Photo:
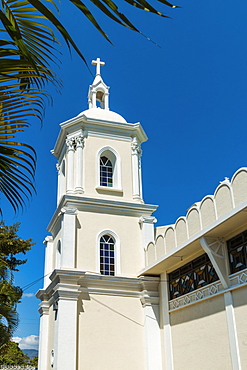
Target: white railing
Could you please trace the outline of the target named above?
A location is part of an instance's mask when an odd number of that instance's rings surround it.
[[[218,294],[222,294],[225,290],[222,285],[220,281],[218,281],[211,284],[205,286],[189,293],[182,296],[169,301],[169,310],[170,312],[177,309],[196,303],[205,299],[209,299]],[[230,291],[242,285],[247,285],[247,269],[246,269],[229,276],[230,284]]]

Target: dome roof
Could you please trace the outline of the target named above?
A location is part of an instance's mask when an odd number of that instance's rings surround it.
[[[106,109],[102,109],[98,107],[96,108],[92,108],[84,111],[79,114],[78,117],[83,116],[84,116],[89,119],[97,119],[105,121],[121,123],[127,123],[127,122],[122,116],[117,113]]]

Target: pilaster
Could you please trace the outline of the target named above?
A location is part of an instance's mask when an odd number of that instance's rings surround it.
[[[80,193],[81,195],[84,191],[83,186],[83,157],[84,139],[85,137],[82,131],[78,136],[75,137],[76,151],[76,168],[75,187],[75,193]]]
[[[160,326],[162,329],[161,333],[162,333],[164,341],[164,347],[165,351],[164,355],[165,361],[165,369],[168,370],[173,370],[174,368],[173,359],[172,336],[171,334],[170,319],[168,301],[169,301],[168,282],[167,284],[168,278],[167,273],[165,272],[161,274],[160,291],[160,322],[161,322]]]
[[[201,245],[205,251],[208,255],[212,264],[218,275],[224,289],[228,289],[230,287],[229,274],[229,264],[228,260],[227,247],[225,242],[223,238],[216,238],[202,237],[200,240]],[[224,294],[225,307],[228,330],[228,334],[230,347],[230,351],[232,363],[232,370],[241,370],[241,365],[240,361],[239,348],[237,334],[235,319],[235,314],[233,305],[232,292],[227,290]]]
[[[147,245],[151,242],[155,243],[154,242],[154,223],[158,222],[157,221],[157,219],[155,217],[151,216],[141,216],[139,220],[139,223],[141,227],[142,233],[142,245],[144,250],[146,249]]]
[[[143,289],[141,300],[144,311],[144,324],[146,347],[146,370],[162,370],[162,355],[161,351],[160,330],[159,298],[158,293],[158,287],[159,279],[154,278],[154,282],[150,281],[145,282],[145,279],[143,282],[143,287],[147,289]]]
[[[139,143],[136,137],[133,137],[131,145],[132,151],[132,174],[133,194],[133,199],[137,201],[143,202],[142,197],[142,191],[141,170],[141,163],[140,159],[142,154],[142,151]]]
[[[61,211],[63,215],[62,228],[61,253],[61,268],[75,268],[76,238],[76,216],[79,211],[75,208],[64,207]]]
[[[74,150],[75,152],[74,140],[73,138],[68,136],[66,141],[67,149],[67,175],[66,173],[67,181],[67,188],[66,192],[69,194],[73,194],[74,190]]]
[[[46,370],[50,368],[48,364],[49,364],[48,348],[49,342],[49,306],[48,302],[44,301],[40,303],[39,314],[40,312],[40,323],[39,344],[39,352],[38,369],[41,370]]]
[[[67,289],[59,289],[55,292],[54,297],[56,304],[55,324],[54,347],[54,370],[77,370],[78,341],[77,338],[77,303],[79,294],[80,294],[78,285],[68,285]]]
[[[54,268],[53,263],[53,237],[51,236],[47,236],[44,241],[43,243],[46,245],[45,252],[45,260],[44,279],[44,289],[50,284],[50,280],[49,277],[52,272]]]

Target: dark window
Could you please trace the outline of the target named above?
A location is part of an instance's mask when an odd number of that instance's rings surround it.
[[[100,158],[100,186],[112,187],[113,185],[113,168],[112,163],[107,157],[103,156],[101,157]]]
[[[115,275],[115,253],[114,246],[115,248],[115,243],[112,237],[108,235],[105,235],[100,238],[100,273],[104,275]]]
[[[178,297],[200,288],[214,282],[215,281],[219,280],[218,276],[209,259],[206,253],[203,255],[169,274],[169,279],[170,299],[174,299]]]
[[[230,272],[231,274],[247,268],[247,230],[243,232],[234,237],[227,241],[228,254],[230,267]]]

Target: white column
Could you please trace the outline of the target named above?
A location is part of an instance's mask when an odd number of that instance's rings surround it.
[[[75,138],[76,146],[76,181],[75,192],[78,193],[82,193],[84,192],[83,185],[83,155],[84,139],[84,135],[82,134]]]
[[[56,167],[58,176],[57,189],[57,205],[59,201],[61,196],[61,175],[60,177],[61,171],[60,173],[61,169],[61,168],[59,164],[57,162]]]
[[[142,151],[140,148],[139,161],[139,183],[140,193],[140,197],[143,201],[143,197],[142,182],[142,168],[141,163]]]
[[[69,194],[73,193],[74,191],[74,139],[72,138],[67,138],[66,142],[67,148],[67,191],[65,191]]]
[[[131,144],[132,152],[132,174],[133,194],[133,199],[137,201],[142,201],[141,192],[141,186],[140,181],[141,183],[140,174],[140,156],[142,152],[140,148],[140,146],[136,137],[134,137]]]
[[[55,295],[57,295],[57,309],[55,323],[54,351],[54,363],[53,370],[77,370],[77,351],[78,347],[77,332],[77,302],[79,294],[78,290],[79,286],[75,286],[69,285],[69,291],[62,291],[58,290]]]
[[[78,212],[76,208],[74,208],[64,207],[61,211],[63,214],[62,228],[61,249],[61,268],[75,268],[75,264],[76,242],[76,216]]]
[[[40,317],[40,322],[39,343],[39,348],[38,369],[40,370],[45,370],[50,369],[50,367],[48,363],[49,359],[48,351],[49,325],[49,306],[48,302],[41,302],[40,305],[39,311],[41,316]]]
[[[232,369],[235,370],[241,370],[241,365],[240,358],[238,341],[234,310],[232,297],[232,293],[227,291],[224,295],[226,314],[227,320],[228,330],[230,349],[232,364]]]
[[[45,260],[44,279],[44,289],[49,285],[51,281],[50,281],[49,277],[52,272],[54,268],[53,263],[53,237],[51,236],[47,236],[44,241],[43,243],[46,245],[45,254]]]
[[[170,323],[169,308],[168,304],[169,300],[168,282],[168,277],[166,272],[165,272],[161,274],[160,291],[160,318],[161,322],[160,324],[161,328],[163,328],[162,332],[164,333],[164,347],[165,369],[167,370],[174,370],[173,357],[172,339]]]
[[[96,98],[96,91],[94,90],[92,90],[92,107],[90,108],[96,108],[97,107]]]
[[[105,92],[104,97],[105,98],[104,103],[104,109],[109,110],[109,93]]]

